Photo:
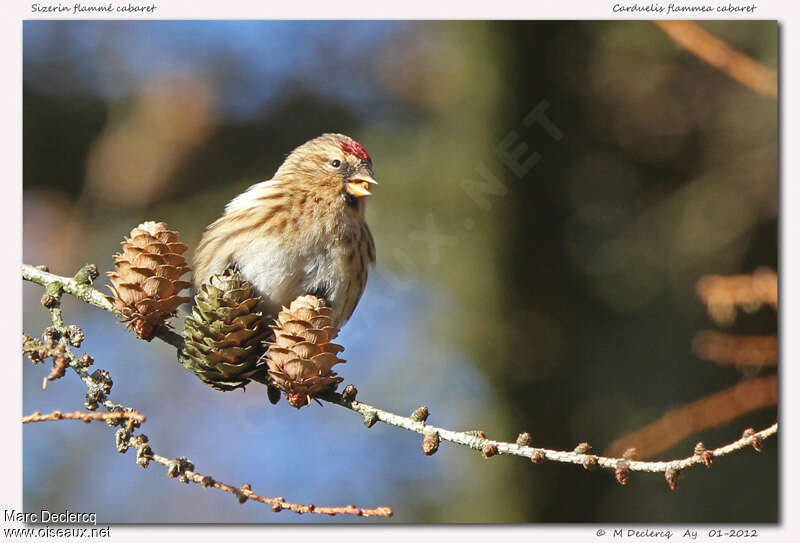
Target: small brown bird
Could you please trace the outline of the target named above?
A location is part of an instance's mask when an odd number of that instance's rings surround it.
[[[299,295],[313,294],[326,300],[334,311],[334,325],[340,327],[349,319],[364,290],[369,268],[376,262],[374,241],[365,219],[365,197],[370,195],[368,186],[375,183],[371,157],[358,142],[343,134],[323,134],[293,150],[271,179],[254,185],[227,204],[223,216],[208,227],[194,256],[194,281],[196,289],[212,275],[234,265],[264,300],[260,309],[275,317],[282,306],[288,306]]]

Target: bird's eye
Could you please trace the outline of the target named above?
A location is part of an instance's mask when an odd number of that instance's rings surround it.
[[[333,159],[330,163],[332,167],[337,168],[341,166],[341,161],[337,159]]]

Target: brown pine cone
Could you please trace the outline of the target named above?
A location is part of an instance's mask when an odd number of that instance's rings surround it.
[[[165,222],[146,221],[132,230],[129,237],[122,242],[122,252],[114,255],[115,270],[107,274],[112,283],[109,287],[114,295],[107,297],[122,315],[127,328],[133,330],[141,339],[152,340],[155,327],[174,315],[180,304],[190,301],[189,297],[179,296],[180,292],[190,285],[189,281],[179,280],[181,276],[190,270],[183,255],[188,246],[178,241],[178,233],[169,229]]]
[[[296,299],[279,313],[273,329],[275,333],[274,341],[268,342],[269,347],[265,357],[272,385],[285,392],[289,404],[297,408],[307,405],[315,395],[340,383],[343,379],[330,370],[333,365],[346,362],[336,356],[345,349],[341,346],[330,341],[338,335],[338,329],[332,325],[333,310],[322,299],[312,295],[305,295]]]

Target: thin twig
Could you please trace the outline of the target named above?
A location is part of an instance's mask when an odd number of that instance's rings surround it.
[[[736,50],[727,45],[724,41],[709,33],[693,21],[681,20],[661,21],[652,21],[671,39],[691,52],[698,57],[740,83],[758,93],[771,98],[776,98],[778,89],[777,76],[775,72],[747,55]]]
[[[186,469],[182,471],[178,470],[187,480],[205,487],[211,487],[231,493],[243,503],[248,499],[271,505],[273,511],[289,510],[299,514],[309,513],[329,515],[346,514],[358,516],[366,516],[391,517],[393,513],[390,507],[381,506],[374,508],[359,508],[354,505],[333,507],[329,506],[317,506],[313,504],[302,504],[287,502],[281,497],[267,497],[255,493],[247,482],[238,488],[221,482],[190,469]],[[149,459],[172,469],[178,461],[169,459],[157,454],[152,454]]]
[[[512,443],[487,439],[482,432],[470,431],[455,431],[427,424],[418,416],[406,417],[357,401],[351,397],[346,398],[341,394],[333,392],[318,398],[361,414],[368,428],[379,421],[426,436],[435,436],[439,439],[462,445],[481,452],[485,458],[500,454],[524,457],[538,463],[545,460],[580,465],[587,467],[599,467],[616,471],[618,480],[623,483],[624,478],[619,471],[664,472],[671,488],[675,488],[674,481],[677,472],[699,463],[707,464],[707,456],[721,457],[751,445],[759,449],[762,441],[777,432],[777,423],[758,432],[753,432],[727,445],[705,452],[705,456],[696,454],[685,458],[666,461],[637,461],[625,455],[621,458],[598,456],[582,451],[565,451],[536,447],[526,444]],[[89,303],[113,312],[113,308],[92,304],[97,295],[84,289],[74,292],[66,288],[64,290]],[[61,283],[70,279],[50,274],[43,276],[37,274],[39,284]],[[23,265],[23,278],[28,279],[24,271],[31,266]],[[231,492],[237,489],[230,487],[222,489]],[[174,345],[170,338],[167,342]],[[320,509],[314,507],[314,513]]]
[[[487,446],[496,448],[498,454],[519,456],[538,461],[545,460],[583,465],[596,459],[596,466],[614,470],[620,461],[627,461],[630,471],[664,472],[670,469],[681,470],[703,461],[694,457],[665,461],[635,461],[624,458],[599,456],[571,451],[562,451],[488,439],[481,436],[482,432],[458,432],[434,426],[392,413],[358,401],[345,399],[341,394],[336,393],[319,398],[364,415],[363,416],[424,435],[436,433],[440,439],[466,446],[477,451],[484,451]],[[714,456],[723,456],[752,444],[753,439],[758,439],[752,437],[742,438],[732,443],[711,451]],[[772,435],[778,430],[776,424],[755,434],[763,439]]]
[[[104,413],[75,411],[73,412],[62,412],[57,410],[47,414],[42,414],[38,412],[22,417],[22,423],[24,424],[48,421],[69,420],[79,420],[87,423],[98,420],[107,421],[134,420],[139,423],[146,422],[146,417],[137,411],[133,410],[122,412],[108,412]]]

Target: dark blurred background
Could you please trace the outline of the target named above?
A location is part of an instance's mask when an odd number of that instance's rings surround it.
[[[777,102],[747,89],[674,44],[654,24],[642,22],[535,22],[25,21],[24,26],[24,260],[68,276],[88,261],[107,272],[122,237],[143,220],[163,220],[179,231],[191,250],[228,200],[255,182],[269,178],[291,148],[326,131],[344,132],[361,141],[373,157],[379,185],[367,212],[378,250],[378,262],[360,306],[340,337],[348,362],[339,372],[364,401],[404,414],[427,403],[433,424],[458,429],[484,429],[491,438],[510,440],[529,430],[536,445],[567,450],[586,440],[600,453],[608,444],[672,409],[755,376],[698,359],[691,351],[694,334],[713,325],[694,290],[703,273],[749,273],[759,266],[778,267]],[[115,400],[135,406],[149,417],[142,430],[160,455],[190,457],[199,471],[233,484],[250,483],[256,492],[319,505],[393,506],[396,522],[771,522],[778,521],[778,441],[769,440],[760,456],[749,450],[689,471],[672,493],[660,475],[633,474],[624,488],[606,471],[505,457],[484,460],[472,451],[444,443],[433,458],[420,454],[421,436],[379,424],[367,431],[357,416],[329,404],[301,409],[267,404],[262,386],[225,394],[206,387],[178,364],[170,347],[137,340],[108,314],[65,298],[65,318],[85,328],[84,348],[113,376]],[[99,522],[339,522],[349,519],[273,514],[260,503],[237,504],[229,495],[169,480],[161,467],[137,468],[132,451],[120,456],[106,427],[65,422],[24,427],[24,509],[97,511]],[[24,412],[83,409],[83,385],[71,374],[41,390],[45,370],[24,362]],[[774,70],[778,59],[776,22],[702,22],[703,27]],[[657,458],[687,457],[700,439],[710,448],[735,440],[748,425],[760,429],[777,420],[772,407],[689,437],[660,453]],[[37,336],[48,322],[37,285],[24,286],[24,331]],[[730,333],[767,334],[778,329],[773,310],[739,316]]]

